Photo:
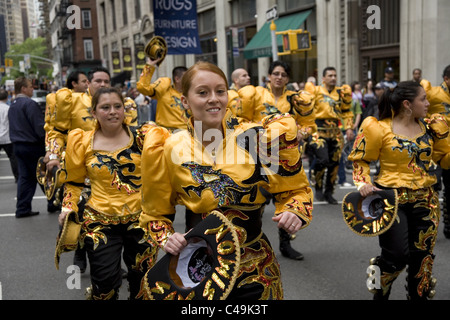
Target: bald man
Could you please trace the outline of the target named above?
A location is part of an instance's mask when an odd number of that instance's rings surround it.
[[[250,85],[250,81],[251,79],[248,73],[245,69],[241,68],[234,70],[231,76],[231,79],[233,83],[235,91],[236,90],[238,90],[247,85]]]

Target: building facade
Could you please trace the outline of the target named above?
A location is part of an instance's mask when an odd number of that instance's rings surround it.
[[[59,68],[57,76],[58,83],[60,86],[64,85],[68,74],[75,69],[81,70],[87,72],[93,67],[101,65],[101,61],[97,13],[97,9],[95,1],[78,0],[61,0],[63,1],[50,0],[48,3],[49,27],[49,32],[53,59],[59,63]]]
[[[333,66],[338,70],[339,83],[366,82],[369,78],[377,82],[383,78],[385,66],[393,66],[397,80],[411,79],[413,68],[421,68],[424,76],[434,85],[440,84],[442,69],[450,63],[448,55],[450,43],[447,32],[449,28],[450,2],[444,0],[238,0],[197,0],[198,30],[203,53],[196,55],[169,55],[154,76],[171,76],[171,70],[178,65],[190,66],[197,60],[206,60],[216,63],[228,76],[236,68],[246,68],[251,75],[253,85],[259,85],[262,77],[267,75],[269,65],[273,58],[270,46],[270,26],[265,13],[276,6],[278,18],[274,21],[278,31],[301,29],[309,32],[311,36],[311,50],[288,55],[279,56],[278,59],[288,62],[293,70],[291,81],[301,82],[313,75],[320,84],[323,68]],[[142,64],[139,57],[142,48],[154,34],[154,25],[151,0],[97,0],[97,8],[99,25],[100,53],[103,64],[114,71],[115,76],[121,75],[133,83],[138,80]],[[278,48],[281,41],[279,35]]]

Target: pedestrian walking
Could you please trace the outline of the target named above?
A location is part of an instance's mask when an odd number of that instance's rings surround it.
[[[9,159],[12,172],[16,183],[17,183],[18,179],[18,172],[17,161],[15,157],[13,149],[13,145],[10,139],[9,131],[9,127],[8,112],[10,107],[7,103],[8,97],[8,93],[5,89],[0,89],[0,150],[4,150],[7,155]]]
[[[44,116],[38,104],[31,99],[34,89],[31,81],[24,77],[20,77],[14,80],[15,93],[15,97],[9,109],[8,115],[10,130],[10,138],[13,145],[15,156],[17,160],[18,172],[16,218],[22,218],[37,215],[39,211],[32,211],[32,200],[35,193],[37,184],[36,169],[39,158],[45,154],[45,141]]]

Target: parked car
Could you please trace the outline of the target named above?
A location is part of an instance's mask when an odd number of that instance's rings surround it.
[[[40,107],[42,112],[45,114],[46,104],[46,97],[49,92],[45,90],[39,90],[35,89],[34,91],[33,89],[33,94],[32,99],[38,103]]]

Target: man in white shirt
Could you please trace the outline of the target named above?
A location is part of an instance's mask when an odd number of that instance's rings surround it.
[[[9,106],[7,103],[8,97],[8,93],[5,89],[0,89],[0,150],[4,150],[9,158],[12,171],[16,182],[18,178],[18,170],[16,161],[13,150],[13,145],[10,139],[9,132],[9,125],[8,114]]]

